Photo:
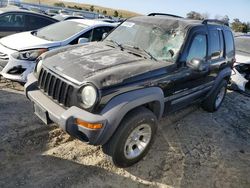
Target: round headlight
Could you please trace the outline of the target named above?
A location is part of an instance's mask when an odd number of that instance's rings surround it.
[[[96,90],[93,86],[87,85],[89,86],[85,86],[82,90],[81,93],[82,101],[84,108],[88,108],[92,107],[95,103],[97,99],[97,94]]]

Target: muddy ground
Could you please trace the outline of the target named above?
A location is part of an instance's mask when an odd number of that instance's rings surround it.
[[[229,92],[222,106],[218,112],[212,114],[204,111],[197,106],[192,106],[163,119],[160,123],[156,141],[145,159],[132,167],[124,169],[119,169],[114,166],[105,158],[100,147],[89,146],[72,138],[55,126],[45,126],[33,113],[32,105],[23,94],[22,86],[12,82],[1,81],[0,86],[0,187],[120,187],[192,187],[223,187],[250,188],[250,99],[235,92]]]

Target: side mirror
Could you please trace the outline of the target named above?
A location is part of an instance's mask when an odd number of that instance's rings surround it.
[[[220,51],[215,51],[217,52],[212,53],[211,57],[212,61],[214,59],[218,59],[220,57],[221,53]]]
[[[102,39],[107,38],[105,37],[109,34],[107,33],[103,33],[102,38]]]
[[[200,71],[205,71],[208,67],[204,60],[199,59],[195,59],[195,58],[193,59],[189,62],[187,62],[187,66],[192,69],[192,70],[202,72]]]
[[[81,44],[89,42],[89,39],[87,38],[79,38],[78,40],[78,44]]]

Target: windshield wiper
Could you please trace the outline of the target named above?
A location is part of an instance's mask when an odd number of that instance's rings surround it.
[[[146,50],[136,46],[133,46],[134,49],[142,51],[146,54],[153,60],[158,61],[151,53]]]
[[[111,42],[118,46],[121,50],[124,50],[124,46],[123,48],[122,44],[118,43],[118,42],[111,39],[107,40],[105,40]]]

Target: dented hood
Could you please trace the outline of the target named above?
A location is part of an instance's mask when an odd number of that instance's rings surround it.
[[[126,50],[122,51],[121,49],[110,46],[103,42],[95,42],[87,44],[69,47],[58,49],[50,52],[45,55],[43,65],[51,70],[57,74],[64,77],[73,82],[78,84],[82,84],[85,82],[94,82],[97,86],[102,87],[118,84],[141,74],[166,66],[167,62],[163,63],[148,60],[143,57],[137,56]]]

